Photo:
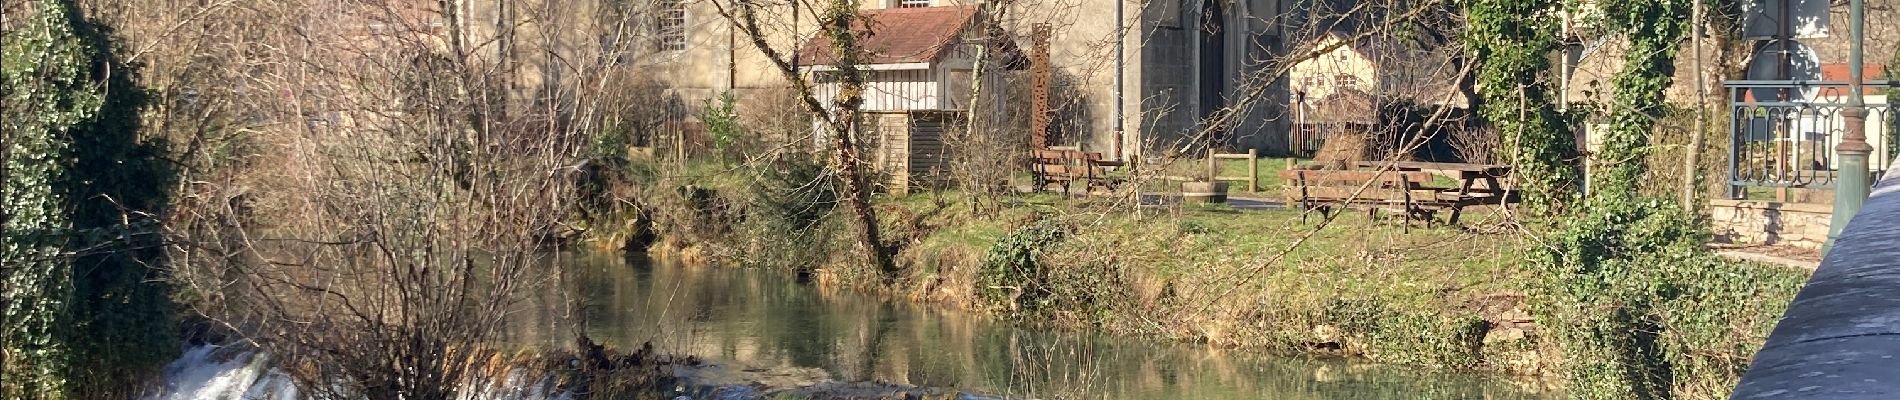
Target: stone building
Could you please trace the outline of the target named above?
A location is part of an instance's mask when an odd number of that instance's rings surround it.
[[[1278,22],[1286,0],[1254,0],[1246,1],[1186,0],[1135,2],[1103,0],[1024,0],[1003,11],[1002,25],[1021,49],[1030,45],[1021,41],[1037,24],[1050,26],[1050,61],[1056,72],[1058,138],[1125,159],[1171,152],[1193,152],[1205,147],[1209,138],[1219,146],[1277,154],[1286,150],[1286,84],[1282,79],[1260,79],[1285,47]],[[769,60],[728,25],[710,1],[660,3],[683,11],[684,29],[670,42],[684,45],[659,50],[671,54],[645,58],[659,80],[684,99],[702,99],[728,89],[745,98],[783,88],[785,83]],[[813,10],[788,10],[774,15],[768,45],[788,53],[800,48],[815,30]],[[973,7],[975,3],[958,0],[887,0],[865,2],[866,11],[891,8]],[[1209,130],[1202,120],[1238,103],[1229,123]],[[901,32],[911,26],[872,27],[872,36],[880,29]],[[943,75],[932,80],[947,83],[957,82],[955,76]],[[897,97],[925,98],[935,96],[903,94]]]
[[[1003,10],[1002,27],[1023,49],[1028,32],[1038,26],[1049,26],[1050,63],[1054,68],[1058,138],[1124,159],[1160,154],[1197,152],[1211,144],[1232,149],[1260,149],[1265,155],[1285,152],[1289,93],[1285,82],[1272,72],[1287,48],[1282,21],[1292,0],[1154,0],[1021,0]],[[719,93],[734,92],[742,112],[786,114],[787,83],[778,67],[720,13],[727,1],[693,0],[457,0],[458,21],[430,20],[446,31],[462,32],[482,55],[503,61],[520,78],[518,96],[559,95],[536,90],[537,84],[603,73],[627,74],[651,92],[649,98],[667,105],[673,118],[686,118]],[[815,32],[820,10],[796,9],[794,1],[759,15],[763,43],[785,58],[792,58]],[[873,0],[862,2],[865,10],[958,7],[973,10],[978,3],[970,0]],[[952,72],[930,77],[942,93],[924,96],[945,101],[932,107],[959,108],[949,87],[960,83]],[[586,56],[605,53],[612,63],[580,63]],[[442,3],[432,0],[400,0],[428,10]],[[913,27],[872,27],[892,35]],[[800,59],[799,64],[821,64]]]

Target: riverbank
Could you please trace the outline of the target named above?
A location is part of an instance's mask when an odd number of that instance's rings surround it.
[[[493,347],[473,359],[472,384],[460,388],[465,396],[521,400],[590,398],[808,399],[921,398],[1156,398],[1231,399],[1284,398],[1419,399],[1528,399],[1555,398],[1535,383],[1489,375],[1393,366],[1348,359],[1278,356],[1002,322],[973,313],[796,283],[781,271],[714,267],[603,253],[573,253],[560,260],[584,285],[560,291],[586,304],[580,313],[536,303],[550,297],[534,296],[515,311]],[[299,386],[283,373],[292,371],[257,350],[238,344],[230,346],[193,345],[165,371],[165,390],[147,399],[291,399]],[[586,315],[585,342],[573,339],[578,315]]]
[[[793,271],[823,287],[876,293],[1009,319],[1044,321],[1076,329],[1275,353],[1299,352],[1364,358],[1374,362],[1555,377],[1565,359],[1541,312],[1555,306],[1528,260],[1536,235],[1503,224],[1498,212],[1470,212],[1460,227],[1410,227],[1349,212],[1322,229],[1289,210],[1238,211],[1216,206],[1135,210],[1112,199],[1035,194],[976,199],[953,191],[879,197],[878,210],[888,246],[904,272],[888,279],[857,264],[844,226],[824,216],[822,191],[782,192],[772,180],[703,169],[663,179],[641,194],[640,223],[621,221],[621,233],[594,236],[598,242],[685,261]],[[1803,270],[1709,257],[1690,257],[1698,263],[1668,285],[1679,292],[1657,313],[1672,371],[1675,393],[1692,397],[1717,396],[1727,391],[1806,276]],[[628,240],[631,231],[650,232],[654,240]],[[778,180],[797,182],[781,168]]]

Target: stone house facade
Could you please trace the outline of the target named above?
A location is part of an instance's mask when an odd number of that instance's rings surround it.
[[[1023,40],[1035,26],[1049,26],[1050,62],[1057,74],[1054,90],[1062,140],[1123,159],[1198,152],[1210,145],[1237,150],[1258,149],[1264,154],[1285,153],[1289,93],[1285,79],[1274,78],[1274,68],[1288,47],[1282,18],[1293,0],[1023,0],[1007,4],[1001,27],[1025,49]],[[720,13],[727,1],[683,0],[457,0],[461,29],[491,57],[512,60],[508,67],[523,79],[521,95],[534,95],[533,84],[601,73],[624,73],[649,86],[656,97],[677,108],[674,117],[687,117],[719,93],[734,92],[742,110],[787,114],[763,105],[787,106],[787,84],[778,67]],[[765,44],[783,55],[795,54],[814,35],[820,10],[798,9],[782,4],[760,15]],[[873,0],[862,2],[865,11],[900,8],[976,7],[975,0]],[[937,108],[957,108],[957,100],[947,87],[960,83],[947,71],[927,79],[940,83]],[[579,66],[578,56],[604,51],[614,57],[613,72]],[[426,5],[441,4],[433,0],[400,0]],[[883,27],[894,32],[908,27]]]

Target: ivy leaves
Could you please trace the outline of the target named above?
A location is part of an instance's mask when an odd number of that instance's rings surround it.
[[[169,292],[149,266],[163,262],[154,215],[168,203],[170,166],[159,158],[164,146],[137,140],[146,92],[135,83],[136,68],[115,58],[111,32],[83,17],[71,0],[41,0],[22,27],[0,36],[0,105],[4,106],[5,169],[0,208],[7,212],[0,240],[0,264],[7,267],[4,286],[0,286],[0,341],[9,355],[0,366],[0,398],[125,398],[140,376],[165,361],[176,348]]]
[[[1550,52],[1557,48],[1556,27],[1552,17],[1556,4],[1549,0],[1471,0],[1465,4],[1469,23],[1464,42],[1478,64],[1477,90],[1481,100],[1477,107],[1484,120],[1500,132],[1520,177],[1527,204],[1535,213],[1555,214],[1568,202],[1579,179],[1577,169],[1572,163],[1578,158],[1574,140],[1562,115],[1556,111],[1552,97]]]
[[[1067,237],[1067,228],[1054,218],[1044,217],[1007,234],[991,247],[984,257],[976,288],[990,304],[1004,306],[1014,309],[1031,309],[1040,305],[1040,301],[1048,292],[1049,273],[1038,259],[1045,250]]]
[[[1666,109],[1664,92],[1673,82],[1676,51],[1687,27],[1688,0],[1608,0],[1600,2],[1608,28],[1628,39],[1624,68],[1614,76],[1609,129],[1601,136],[1600,167],[1593,170],[1589,194],[1579,214],[1552,236],[1534,262],[1545,275],[1545,290],[1551,297],[1547,312],[1556,320],[1566,357],[1565,370],[1573,398],[1637,398],[1666,397],[1671,393],[1680,349],[1669,347],[1666,331],[1674,326],[1667,310],[1693,282],[1682,279],[1696,271],[1719,268],[1702,247],[1708,231],[1696,217],[1685,212],[1665,198],[1645,197],[1638,190],[1648,168],[1645,162],[1655,124]]]

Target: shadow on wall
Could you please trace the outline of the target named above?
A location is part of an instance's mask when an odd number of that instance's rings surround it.
[[[1818,249],[1825,243],[1832,214],[1830,205],[1742,200],[1712,199],[1710,203],[1710,223],[1718,243],[1742,245],[1778,245],[1811,249]]]
[[[1049,138],[1052,145],[1070,145],[1081,144],[1089,151],[1109,153],[1114,151],[1113,131],[1097,129],[1091,112],[1093,99],[1082,89],[1083,83],[1074,75],[1058,69],[1052,72],[1049,105],[1052,113]],[[1033,104],[1034,99],[1030,97],[1030,79],[1026,71],[1012,76],[1010,80],[1012,103],[1016,103],[1015,98],[1020,93],[1021,104],[1028,105]],[[1023,107],[1022,126],[1028,131],[1032,107]]]

